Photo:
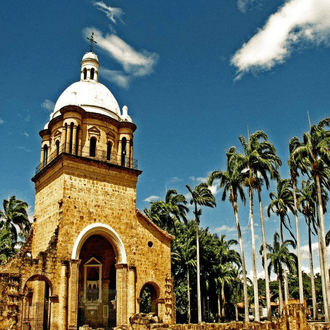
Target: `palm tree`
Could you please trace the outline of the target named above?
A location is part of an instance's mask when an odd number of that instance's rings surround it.
[[[217,245],[214,247],[216,256],[216,261],[213,266],[213,270],[215,275],[215,281],[217,289],[218,297],[218,313],[219,319],[221,314],[222,321],[226,318],[225,309],[226,305],[225,292],[225,286],[230,286],[230,285],[234,279],[233,275],[234,263],[237,267],[241,267],[241,258],[238,252],[231,248],[234,245],[238,244],[238,242],[232,239],[228,241],[224,238],[227,237],[223,234],[217,241]],[[220,291],[221,293],[221,301],[220,298]],[[219,302],[222,301],[222,304]]]
[[[330,177],[329,164],[330,166],[330,131],[324,128],[330,126],[330,118],[325,118],[316,125],[311,126],[310,131],[303,135],[303,141],[300,143],[298,138],[295,137],[291,139],[290,144],[292,146],[290,149],[292,162],[296,168],[300,170],[304,174],[311,175],[314,181],[317,192],[317,198],[318,214],[319,218],[318,225],[321,271],[321,275],[324,280],[323,291],[323,295],[325,311],[325,316],[326,322],[329,322],[329,308],[330,296],[329,287],[328,260],[325,239],[324,212],[324,207],[322,199],[322,186],[328,186]]]
[[[18,232],[16,226],[18,227],[20,231],[24,234],[30,230],[31,224],[28,218],[27,211],[28,205],[27,203],[17,199],[15,196],[11,196],[9,200],[3,200],[3,211],[0,210],[0,225],[0,229],[6,227],[10,231],[11,235],[11,248],[13,251],[18,239]]]
[[[307,224],[308,228],[308,239],[309,251],[310,271],[311,287],[312,295],[313,315],[313,319],[317,319],[317,308],[316,293],[314,275],[314,270],[312,250],[312,243],[311,236],[313,232],[317,234],[317,225],[315,217],[316,209],[316,205],[314,197],[314,188],[310,181],[305,181],[303,180],[301,185],[300,196],[298,201],[301,208],[301,213],[305,216],[305,220]]]
[[[194,221],[191,221],[186,224],[177,224],[177,234],[172,246],[171,253],[172,258],[172,263],[175,262],[179,267],[182,272],[182,276],[186,275],[187,287],[187,300],[188,304],[187,313],[187,320],[189,325],[191,322],[191,310],[190,287],[190,273],[196,269],[196,253],[195,236],[193,233],[195,230],[195,225]]]
[[[248,174],[245,183],[249,191],[249,205],[251,228],[252,251],[253,257],[253,275],[254,293],[255,315],[255,320],[260,321],[257,272],[255,239],[253,209],[253,189],[257,189],[259,200],[260,216],[262,231],[262,239],[265,252],[266,250],[266,241],[264,219],[260,192],[262,184],[265,183],[267,190],[269,187],[269,182],[268,173],[271,179],[275,179],[279,177],[277,169],[281,165],[281,161],[277,155],[274,147],[268,140],[266,133],[262,131],[257,131],[251,135],[247,141],[243,136],[238,136],[244,150],[244,155],[240,154],[237,154],[238,164],[238,168],[240,171]],[[265,270],[266,288],[267,314],[269,320],[271,316],[270,295],[268,270],[266,266]],[[265,265],[267,262],[266,253],[263,257]]]
[[[187,223],[186,214],[189,210],[186,206],[187,202],[183,194],[177,194],[177,191],[175,189],[171,189],[166,192],[165,201],[158,200],[160,201],[151,202],[150,210],[144,208],[144,213],[154,222],[163,229],[168,231],[175,230],[175,223],[182,220]]]
[[[227,171],[213,171],[210,175],[208,180],[208,184],[212,185],[215,180],[220,179],[220,188],[223,189],[222,197],[221,201],[225,201],[228,193],[229,197],[228,198],[232,205],[236,222],[236,224],[240,249],[242,265],[243,281],[244,302],[245,314],[245,322],[249,321],[248,301],[247,282],[244,249],[240,225],[238,214],[238,195],[245,205],[246,200],[242,184],[244,176],[237,168],[237,160],[235,151],[232,147],[227,154]]]
[[[290,219],[288,214],[290,210],[294,214],[294,200],[292,190],[292,184],[290,180],[286,179],[279,179],[277,185],[277,195],[273,192],[270,193],[271,203],[269,204],[267,212],[269,217],[271,212],[275,212],[280,218],[280,232],[281,244],[284,244],[283,226],[288,230],[292,238],[296,243],[296,239],[290,229]],[[286,305],[288,302],[289,292],[288,279],[286,270],[284,268],[284,281],[285,295],[285,299]]]
[[[302,269],[301,262],[301,257],[300,234],[299,226],[298,211],[298,203],[297,199],[299,198],[297,195],[297,178],[299,175],[297,165],[294,160],[293,151],[301,144],[295,139],[291,139],[289,143],[289,147],[290,155],[288,163],[289,164],[293,195],[294,203],[294,213],[296,226],[297,244],[298,266],[299,288],[299,295],[300,303],[304,302],[303,279]]]
[[[267,257],[270,261],[268,266],[269,270],[269,275],[273,269],[277,277],[279,286],[280,314],[282,313],[283,307],[283,298],[282,289],[284,268],[285,265],[291,274],[295,271],[297,262],[297,256],[293,253],[289,251],[289,247],[295,248],[297,246],[293,240],[285,240],[281,245],[279,234],[275,231],[273,241],[273,246],[266,244],[268,250]],[[259,252],[261,255],[263,252],[263,246],[261,246]]]
[[[15,254],[15,250],[12,249],[12,247],[11,232],[7,228],[5,225],[0,231],[0,264],[7,262],[7,260]]]
[[[197,261],[197,299],[198,319],[198,323],[202,323],[201,301],[200,278],[200,267],[199,244],[199,231],[200,217],[202,213],[202,208],[198,209],[198,206],[203,206],[212,207],[212,208],[216,206],[216,204],[214,196],[208,187],[207,183],[201,183],[195,186],[193,191],[188,184],[186,186],[191,196],[190,200],[190,204],[195,206],[193,212],[195,216],[196,225],[196,239]]]

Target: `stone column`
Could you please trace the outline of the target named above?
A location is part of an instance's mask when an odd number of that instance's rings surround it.
[[[127,301],[127,264],[117,264],[115,265],[116,269],[116,281],[117,301],[116,322],[116,326],[126,325],[128,324]]]
[[[76,330],[78,325],[77,323],[78,319],[78,291],[79,269],[79,265],[81,261],[82,260],[71,260],[70,263],[70,273],[68,293],[69,297],[68,302],[68,329]]]
[[[60,151],[59,153],[65,152],[66,142],[66,126],[64,125],[63,124],[61,138]]]
[[[132,168],[133,166],[133,136],[130,142],[130,167]]]
[[[65,145],[65,152],[69,153],[70,147],[70,140],[71,126],[69,125],[67,125],[66,130]]]
[[[76,149],[77,133],[77,126],[75,125],[73,126],[72,139],[72,154],[77,154]]]
[[[128,314],[128,318],[136,314],[136,268],[134,265],[130,265],[128,269],[128,286],[127,284],[128,292],[127,296],[128,304],[127,310]]]
[[[122,153],[122,142],[121,137],[118,142],[118,148],[117,165],[121,165]]]
[[[130,140],[127,139],[126,146],[126,167],[130,168],[131,166],[131,153],[130,142],[131,144]]]
[[[78,155],[81,156],[82,156],[82,147],[83,149],[82,142],[82,129],[81,126],[78,132]]]
[[[61,264],[61,279],[59,291],[59,317],[58,322],[59,326],[59,330],[66,330],[67,328],[67,316],[68,318],[67,311],[67,297],[68,299],[67,290],[67,286],[68,282],[67,273],[68,262],[66,261],[62,261]]]

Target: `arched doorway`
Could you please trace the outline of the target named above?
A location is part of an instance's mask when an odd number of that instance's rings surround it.
[[[40,330],[45,330],[50,329],[51,323],[51,301],[50,299],[52,291],[52,287],[49,279],[44,276],[40,275],[35,275],[30,277],[26,283],[23,290],[23,309],[22,322],[24,328]]]
[[[108,239],[98,234],[94,234],[86,239],[80,250],[79,258],[81,261],[79,266],[78,303],[78,327],[82,326],[86,324],[93,328],[101,328],[108,329],[116,326],[116,270],[115,266],[116,262],[116,253]]]
[[[158,306],[157,299],[158,297],[156,289],[152,284],[148,283],[142,287],[140,294],[140,313],[153,313],[158,316]]]

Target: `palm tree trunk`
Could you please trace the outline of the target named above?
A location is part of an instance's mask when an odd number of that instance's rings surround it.
[[[243,279],[243,288],[244,300],[245,322],[249,322],[248,295],[247,286],[246,269],[244,251],[242,236],[240,226],[238,215],[238,208],[236,200],[233,204],[233,206],[235,217],[238,235],[239,244],[240,248],[242,265]]]
[[[189,269],[187,269],[187,292],[188,308],[187,314],[188,324],[192,323],[191,322],[191,310],[190,293],[190,286],[189,273]]]
[[[249,187],[249,200],[250,207],[249,214],[251,225],[251,235],[252,245],[253,277],[254,295],[255,315],[255,320],[260,322],[259,305],[258,286],[257,271],[256,256],[255,235],[254,227],[253,208],[253,193],[251,185]]]
[[[316,293],[314,276],[313,261],[312,249],[311,234],[311,225],[309,220],[308,222],[308,230],[309,246],[309,250],[310,268],[310,275],[311,283],[312,297],[313,315],[313,319],[316,320],[317,316],[316,297]]]
[[[283,311],[283,298],[282,285],[282,281],[280,276],[278,276],[279,292],[279,316],[281,316]]]
[[[284,264],[283,268],[284,286],[284,292],[285,302],[286,306],[288,304],[289,294],[288,278],[287,269],[286,271],[286,267]],[[283,233],[283,225],[284,221],[283,216],[282,214],[280,217],[281,218],[280,223],[280,228],[281,244],[283,245],[284,240]]]
[[[224,282],[221,288],[222,302],[222,308],[221,312],[222,320],[224,321],[226,318],[225,307],[226,303],[225,294],[225,287]]]
[[[221,320],[221,305],[220,292],[218,292],[218,300],[217,298],[218,302],[218,321],[220,324]]]
[[[298,216],[297,197],[296,194],[296,184],[295,180],[292,180],[293,184],[293,189],[294,207],[295,213],[296,231],[297,249],[298,267],[299,287],[299,297],[301,305],[304,302],[303,285],[302,271],[301,262],[301,258],[300,239],[299,223]]]
[[[201,298],[200,279],[200,260],[199,241],[199,222],[197,218],[196,219],[196,240],[197,266],[197,301],[198,319],[198,323],[200,323],[202,322],[201,303]]]
[[[318,231],[320,250],[320,257],[322,254],[323,262],[323,274],[321,273],[322,278],[324,275],[324,288],[322,285],[324,302],[325,316],[325,321],[329,323],[329,303],[330,299],[329,286],[328,260],[326,246],[325,238],[324,219],[323,206],[322,202],[321,189],[320,179],[319,175],[314,176],[316,180],[317,194],[318,206],[319,212]],[[322,266],[321,269],[322,272]]]
[[[268,268],[267,255],[266,240],[265,227],[263,211],[260,189],[258,189],[259,207],[260,216],[262,231],[262,236],[263,252],[263,256],[265,275],[266,296],[267,314],[267,320],[271,322],[271,312],[270,291],[269,279]]]

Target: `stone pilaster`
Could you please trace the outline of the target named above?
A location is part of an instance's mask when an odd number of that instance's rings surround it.
[[[128,269],[128,286],[127,284],[128,289],[128,293],[127,298],[129,303],[128,306],[128,318],[133,315],[136,314],[136,303],[137,305],[136,298],[136,267],[134,266],[130,266]]]
[[[70,267],[69,288],[68,311],[68,329],[74,329],[76,330],[78,325],[77,323],[78,319],[78,291],[79,269],[79,265],[81,261],[82,260],[71,260],[70,263]]]
[[[67,311],[67,297],[68,299],[67,292],[67,288],[68,280],[67,276],[68,268],[68,262],[66,261],[62,261],[61,264],[61,279],[59,293],[59,317],[58,322],[59,326],[59,330],[63,330],[67,329],[67,316],[68,318]]]
[[[117,301],[117,314],[116,319],[117,317],[116,323],[117,327],[123,325],[127,325],[128,323],[127,308],[127,264],[116,264],[116,269]]]

